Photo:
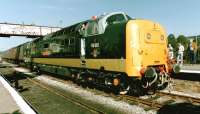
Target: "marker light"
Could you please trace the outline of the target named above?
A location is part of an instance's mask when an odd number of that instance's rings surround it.
[[[164,39],[164,35],[161,35],[160,39],[163,41]]]
[[[97,16],[92,16],[92,19],[95,20],[97,19]]]
[[[146,35],[147,39],[151,39],[151,34],[149,33],[147,33],[147,37]]]
[[[140,69],[140,74],[143,75],[145,74],[146,69],[144,67]]]

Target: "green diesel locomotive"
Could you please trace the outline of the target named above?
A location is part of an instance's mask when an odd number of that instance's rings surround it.
[[[140,95],[146,93],[153,93],[158,89],[166,87],[169,82],[171,72],[173,72],[171,66],[168,61],[167,40],[165,30],[157,23],[148,20],[140,19],[133,19],[124,13],[122,12],[116,12],[98,16],[93,16],[92,19],[87,20],[62,29],[56,32],[26,43],[4,52],[3,57],[4,60],[8,60],[30,68],[35,71],[40,72],[46,72],[56,74],[60,76],[70,77],[77,82],[89,86],[96,85],[109,88],[118,93],[125,94],[127,93],[136,95]],[[15,52],[11,52],[14,48]],[[9,57],[14,56],[16,57]]]

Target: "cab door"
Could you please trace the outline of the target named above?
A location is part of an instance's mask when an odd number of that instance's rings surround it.
[[[85,58],[86,52],[85,42],[85,38],[81,38],[80,41],[80,58],[81,62],[80,60],[81,66],[82,67],[86,67],[86,62]]]

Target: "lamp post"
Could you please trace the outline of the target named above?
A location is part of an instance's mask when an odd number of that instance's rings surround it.
[[[196,39],[196,45],[198,48],[198,39],[197,41],[198,36],[197,34]]]
[[[198,58],[197,52],[196,51],[194,57],[195,55],[195,64],[197,62]],[[198,51],[198,34],[196,37],[196,47]]]

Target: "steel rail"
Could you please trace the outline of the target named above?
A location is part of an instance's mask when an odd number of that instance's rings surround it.
[[[99,114],[106,114],[106,113],[93,107],[89,106],[88,105],[81,102],[77,100],[67,96],[57,91],[50,88],[46,85],[32,79],[28,77],[27,78],[28,80],[33,83],[41,87],[46,90],[59,96],[65,99],[70,102],[82,107],[83,108],[84,108],[91,112]]]
[[[162,95],[167,95],[171,97],[175,97],[184,99],[188,100],[193,103],[197,103],[200,104],[200,98],[197,98],[195,97],[182,95],[173,93],[159,92],[157,92],[157,94]]]
[[[142,99],[138,97],[131,96],[127,95],[122,95],[118,96],[121,97],[121,98],[126,100],[130,102],[140,103],[147,106],[151,107],[158,110],[159,109],[164,105],[162,104],[161,104],[152,100]]]

